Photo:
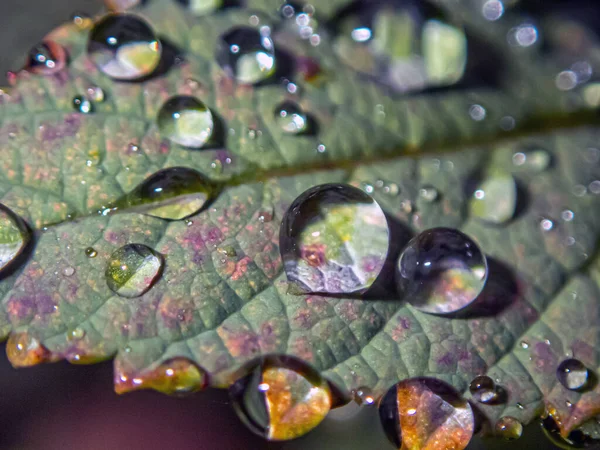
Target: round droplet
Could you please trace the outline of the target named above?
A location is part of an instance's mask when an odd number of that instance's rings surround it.
[[[473,412],[469,403],[460,396],[454,388],[444,382],[430,378],[411,378],[403,381],[392,387],[382,399],[379,408],[379,414],[384,429],[389,439],[397,448],[429,450],[446,449],[462,450],[467,447],[473,435],[475,424]]]
[[[293,439],[304,435],[316,427],[326,416],[332,405],[332,395],[329,385],[316,371],[297,360],[289,358],[267,358],[254,368],[252,372],[232,385],[229,392],[235,409],[241,420],[255,433],[269,440],[280,441]]]
[[[361,190],[348,185],[338,184],[326,184],[311,188],[298,197],[292,204],[284,216],[280,230],[280,249],[288,279],[303,291],[336,294],[362,293],[372,286],[382,269],[387,256],[389,244],[389,228],[385,215],[379,205],[368,195]]]
[[[588,383],[589,377],[589,372],[586,366],[580,361],[576,359],[566,359],[559,364],[556,374],[557,378],[564,387],[570,390],[574,390],[575,391],[584,389]]]
[[[261,34],[258,30],[248,27],[238,27],[231,30],[222,36],[220,47],[218,51],[217,58],[223,68],[231,73],[239,83],[246,84],[256,84],[269,78],[275,73],[276,65],[276,61],[273,42],[269,36]]]
[[[298,35],[301,39],[309,39],[314,35],[318,28],[318,24],[314,17],[315,8],[310,4],[304,4],[300,2],[290,1],[286,1],[281,7],[279,11],[282,18],[284,19],[282,23],[283,29],[288,31],[294,35]]]
[[[357,388],[353,393],[353,395],[355,402],[362,406],[372,406],[375,402],[375,398],[372,393],[370,389],[365,387]]]
[[[514,178],[509,173],[503,172],[496,172],[485,177],[483,181],[478,186],[470,200],[470,211],[471,215],[487,222],[495,224],[501,224],[510,220],[513,216],[515,212],[517,201],[517,188]]]
[[[487,260],[476,243],[468,236],[457,230],[446,228],[434,228],[423,232],[411,240],[401,254],[398,264],[398,286],[400,291],[411,305],[424,312],[436,314],[454,313],[470,305],[483,290],[487,276]]]
[[[279,127],[284,133],[296,135],[306,132],[308,127],[308,119],[304,113],[298,105],[290,101],[286,101],[277,106],[275,110],[275,119]]]
[[[587,434],[581,429],[576,429],[570,432],[566,437],[561,434],[560,428],[555,419],[550,414],[548,416],[542,419],[540,423],[543,431],[547,438],[555,445],[559,448],[568,449],[579,449],[592,448],[597,449],[600,444],[600,439],[591,436]]]
[[[497,435],[507,440],[514,440],[520,438],[523,432],[523,424],[513,417],[506,416],[499,419],[496,423],[495,430]]]
[[[87,90],[87,95],[89,99],[97,103],[101,103],[104,102],[105,98],[105,94],[102,88],[101,88],[97,86],[90,86]]]
[[[25,68],[25,70],[35,74],[50,75],[58,72],[64,68],[67,62],[67,54],[65,49],[60,45],[52,41],[44,41],[35,46],[30,50]]]
[[[148,76],[153,73],[160,61],[161,55],[161,46],[152,29],[145,21],[138,17],[130,14],[112,14],[104,17],[96,24],[90,34],[87,48],[89,57],[100,70],[108,76],[117,80],[137,80]]]
[[[23,220],[8,208],[0,203],[0,273],[11,266],[26,247],[30,240],[31,235],[27,226]]]
[[[419,197],[424,201],[427,203],[431,203],[436,201],[437,200],[439,196],[439,192],[436,188],[432,186],[427,185],[422,187],[419,191]]]
[[[162,136],[180,145],[191,148],[201,148],[208,142],[212,135],[214,128],[214,123],[213,116],[209,108],[202,102],[196,98],[191,96],[176,96],[171,98],[163,105],[158,114],[158,126]]]
[[[81,113],[86,114],[93,112],[93,106],[91,102],[86,97],[80,96],[76,96],[73,100],[73,106],[75,110]]]
[[[552,160],[551,154],[547,150],[541,149],[533,149],[531,150],[521,151],[513,154],[512,161],[515,166],[534,173],[544,172],[551,164]]]
[[[477,401],[481,403],[488,404],[492,404],[498,402],[499,398],[499,392],[495,383],[490,377],[483,375],[484,376],[479,376],[473,379],[471,383],[469,388],[473,398]]]
[[[54,360],[49,350],[41,344],[39,340],[25,331],[20,333],[13,333],[10,335],[6,345],[6,351],[7,357],[13,367],[29,367]]]
[[[86,247],[85,253],[88,258],[95,258],[97,255],[97,251],[92,247],[88,247],[87,249]]]
[[[69,341],[80,340],[84,338],[87,332],[83,329],[78,327],[72,330],[67,334],[67,338]]]
[[[113,253],[109,259],[106,271],[106,276],[108,287],[114,292],[120,296],[129,298],[141,296],[150,289],[159,277],[162,271],[163,265],[163,260],[162,256],[149,247],[141,244],[129,244],[120,248]]]
[[[219,187],[195,170],[182,167],[173,167],[156,172],[145,180],[130,193],[116,202],[114,206],[118,209],[134,209],[155,217],[172,220],[181,220],[197,213],[217,194]]]
[[[68,266],[70,267],[66,267],[63,271],[63,274],[67,277],[68,277],[72,276],[75,272],[75,268]]]

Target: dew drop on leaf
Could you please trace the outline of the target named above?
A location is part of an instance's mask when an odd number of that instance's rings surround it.
[[[25,332],[18,332],[10,335],[6,345],[6,350],[7,358],[14,367],[28,367],[51,361],[52,359],[51,354],[48,349],[43,346],[38,339]]]
[[[89,247],[85,249],[85,253],[88,258],[94,258],[97,256],[97,252],[93,247]]]
[[[375,402],[375,398],[372,393],[370,389],[366,387],[360,387],[353,392],[353,395],[355,402],[362,406],[372,406]]]
[[[90,86],[87,90],[87,97],[94,102],[99,103],[100,103],[104,102],[105,98],[105,94],[103,89],[98,86]]]
[[[0,203],[0,273],[10,266],[24,250],[30,241],[31,235],[28,228],[23,220],[8,208]]]
[[[308,125],[308,120],[305,114],[299,106],[293,102],[287,101],[278,105],[275,109],[274,115],[276,122],[281,130],[285,133],[294,135],[301,134],[307,131]]]
[[[106,276],[108,287],[114,292],[120,296],[130,298],[141,296],[151,288],[161,274],[164,262],[162,256],[149,247],[141,244],[129,244],[120,248],[113,253],[109,259],[106,271]]]
[[[400,292],[412,306],[424,312],[436,314],[447,314],[456,312],[470,305],[477,297],[483,289],[487,278],[487,262],[478,245],[468,236],[457,230],[446,228],[434,228],[422,232],[407,244],[398,261],[398,287]]]
[[[340,293],[363,293],[373,284],[384,266],[389,246],[389,227],[384,213],[378,204],[368,195],[361,190],[348,185],[338,184],[326,184],[311,188],[298,197],[292,204],[284,216],[280,231],[280,249],[286,273],[289,281],[296,284],[303,291],[335,294]]]
[[[73,100],[73,106],[75,110],[83,114],[88,114],[93,112],[94,108],[90,100],[83,96],[76,96]]]
[[[515,212],[517,201],[517,190],[515,180],[509,173],[503,172],[498,172],[487,175],[478,186],[470,200],[470,209],[471,215],[489,223],[500,224],[507,222],[512,218]]]
[[[86,333],[87,332],[83,329],[78,327],[69,332],[67,335],[67,339],[70,341],[74,341],[83,339],[85,337]]]
[[[131,192],[116,202],[114,206],[118,209],[122,208],[139,210],[145,214],[165,219],[174,220],[184,219],[196,213],[206,206],[208,202],[217,194],[218,186],[195,170],[182,167],[173,167],[158,171],[146,179]]]
[[[549,152],[544,149],[533,149],[513,153],[512,160],[513,165],[524,170],[534,173],[542,172],[549,168],[552,162],[552,158]]]
[[[588,383],[589,376],[589,372],[586,366],[579,360],[571,358],[572,359],[567,359],[561,362],[558,367],[556,372],[557,378],[564,387],[570,390],[575,390],[573,391],[584,389]]]
[[[504,416],[497,421],[495,427],[496,436],[497,435],[507,440],[514,440],[520,438],[523,432],[523,427],[522,423],[515,418],[510,416]]]
[[[424,202],[428,203],[432,203],[436,201],[438,199],[439,195],[439,191],[434,187],[429,185],[424,185],[419,191],[419,196]]]
[[[568,449],[589,448],[593,448],[597,449],[600,444],[600,439],[595,438],[587,434],[582,429],[576,429],[570,432],[566,437],[561,434],[560,428],[552,415],[549,415],[542,419],[540,423],[545,436],[555,445],[559,448]]]
[[[242,421],[255,433],[269,440],[280,441],[293,439],[304,435],[316,427],[326,416],[332,405],[332,394],[328,383],[313,369],[297,360],[289,358],[268,358],[261,361],[249,374],[235,382],[229,389],[230,397],[236,412]]]
[[[40,43],[32,48],[29,52],[25,68],[25,70],[35,74],[50,75],[59,72],[64,68],[67,62],[67,52],[62,46],[52,41],[47,40]]]
[[[142,19],[134,15],[128,14],[112,14],[106,16],[96,23],[90,34],[87,50],[90,60],[106,75],[117,80],[137,80],[151,75],[158,65],[161,57],[161,45],[150,26]]]
[[[454,388],[444,382],[431,378],[422,377],[407,379],[393,386],[382,399],[379,408],[380,419],[385,432],[389,439],[397,448],[426,450],[449,449],[461,450],[467,447],[474,433],[475,422],[473,412],[469,403],[458,394]]]
[[[497,403],[500,399],[500,392],[494,381],[488,376],[483,375],[475,378],[471,381],[469,388],[473,398],[477,401],[484,404],[492,404]]]
[[[276,65],[276,61],[273,42],[269,36],[261,34],[258,30],[248,27],[238,27],[229,31],[222,36],[220,46],[217,52],[217,59],[223,68],[231,74],[240,84],[257,84],[269,78],[275,73]]]
[[[279,11],[281,16],[284,20],[282,24],[282,28],[303,39],[309,39],[317,30],[318,24],[314,17],[315,8],[310,4],[304,4],[300,2],[288,1],[283,4]]]
[[[162,136],[182,146],[192,148],[200,148],[206,145],[212,136],[214,128],[214,121],[213,116],[210,110],[203,102],[196,98],[191,96],[175,96],[166,101],[159,111],[157,120],[159,129]]]

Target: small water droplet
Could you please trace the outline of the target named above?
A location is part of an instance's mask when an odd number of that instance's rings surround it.
[[[396,196],[400,193],[400,189],[398,185],[395,183],[390,183],[386,184],[381,188],[383,193],[390,196]]]
[[[456,312],[472,304],[484,287],[488,274],[486,258],[476,243],[468,236],[457,230],[446,228],[434,228],[423,232],[411,240],[404,249],[398,261],[398,289],[412,306],[424,312],[436,314],[447,314]]]
[[[520,346],[524,349],[528,349],[530,344],[525,341],[521,341]]]
[[[137,80],[151,75],[159,64],[162,51],[161,46],[152,29],[145,21],[138,17],[130,14],[109,14],[96,23],[90,34],[87,50],[89,57],[104,74],[116,80]]]
[[[73,100],[73,105],[76,111],[77,111],[84,114],[92,113],[94,110],[92,103],[85,97],[81,96],[76,96]]]
[[[162,256],[149,247],[141,244],[129,244],[120,248],[113,253],[109,259],[106,271],[106,276],[108,287],[114,292],[120,296],[129,298],[141,296],[150,289],[160,276],[164,264]]]
[[[517,190],[515,180],[509,173],[503,172],[496,172],[487,175],[477,188],[469,204],[471,215],[489,223],[498,224],[502,224],[510,220],[513,216],[515,212],[517,201]]]
[[[103,89],[98,86],[90,86],[87,90],[87,94],[88,98],[94,102],[99,103],[100,103],[104,102],[105,98],[105,94]]]
[[[469,110],[469,114],[471,118],[475,121],[479,122],[484,120],[486,116],[486,110],[483,106],[476,104],[470,106]]]
[[[504,3],[500,0],[488,0],[483,3],[482,7],[481,12],[484,18],[489,21],[495,21],[501,18],[504,12]]]
[[[600,180],[593,180],[589,185],[589,189],[591,193],[596,195],[600,194]]]
[[[239,83],[246,84],[257,84],[271,77],[275,72],[276,66],[276,62],[273,42],[269,36],[262,34],[254,28],[246,27],[237,27],[229,31],[221,37],[221,42],[220,47],[217,51],[217,59],[223,68],[236,78]]]
[[[320,153],[325,153],[326,151],[326,146],[323,144],[319,144],[317,147],[317,152]]]
[[[28,227],[22,219],[12,211],[4,205],[0,204],[0,273],[6,270],[19,260],[18,256],[20,256],[29,243],[31,238],[31,234]]]
[[[551,231],[554,227],[554,223],[552,220],[545,218],[540,221],[540,227],[542,231],[546,232]]]
[[[505,116],[500,119],[500,120],[499,124],[501,129],[505,131],[510,131],[514,129],[516,125],[516,123],[515,119],[511,116]]]
[[[259,222],[263,223],[267,223],[272,221],[274,217],[274,210],[272,207],[268,207],[263,209],[259,212],[258,218]]]
[[[507,440],[515,440],[520,438],[523,432],[523,425],[518,420],[513,417],[505,416],[498,420],[495,427],[496,434],[503,438]]]
[[[353,393],[353,395],[355,402],[362,406],[370,406],[375,404],[375,398],[372,393],[370,389],[365,387],[357,388]]]
[[[585,196],[587,192],[587,188],[584,185],[578,184],[574,186],[573,185],[572,193],[577,197],[581,197]]]
[[[498,388],[493,380],[487,376],[483,375],[475,378],[471,381],[469,389],[474,399],[479,402],[485,404],[493,404],[498,403],[501,399],[501,392]]]
[[[520,403],[516,403],[515,405],[518,409],[523,410],[525,409],[525,406]]]
[[[530,150],[513,153],[512,160],[513,164],[517,167],[521,167],[526,170],[536,173],[542,172],[548,168],[552,162],[552,158],[549,152],[543,149],[533,149]]]
[[[46,40],[35,46],[30,50],[26,64],[25,70],[35,74],[48,75],[54,74],[60,71],[65,67],[67,60],[67,54],[65,49],[60,45],[52,41]]]
[[[277,106],[275,109],[275,119],[280,129],[285,133],[295,135],[305,133],[308,128],[308,120],[306,116],[299,106],[295,103],[290,101],[285,101]]]
[[[70,277],[71,276],[75,273],[75,269],[72,267],[66,267],[65,269],[64,267],[63,273],[66,277]]]
[[[438,190],[434,187],[429,185],[424,185],[419,191],[419,197],[424,201],[427,203],[431,203],[435,202],[438,198],[439,194]]]
[[[564,210],[563,212],[562,210],[561,216],[562,220],[568,222],[572,221],[574,217],[574,215],[573,211],[569,210]]]
[[[69,332],[67,335],[67,339],[71,341],[74,340],[80,340],[84,338],[87,332],[83,329],[78,327]]]
[[[364,292],[372,285],[382,269],[387,255],[389,244],[389,229],[385,215],[377,203],[361,190],[348,185],[338,184],[326,184],[311,188],[296,199],[285,214],[280,231],[280,249],[288,279],[306,292],[337,293],[355,293]]]
[[[233,246],[226,246],[224,247],[219,247],[217,248],[217,252],[225,256],[232,258],[237,256],[237,252]]]
[[[201,148],[207,144],[213,134],[214,126],[213,116],[209,108],[197,98],[190,96],[175,96],[166,101],[159,111],[157,121],[159,130],[162,136],[172,141],[185,147],[194,148]]]
[[[332,394],[328,384],[318,373],[300,361],[290,358],[268,358],[263,360],[246,376],[238,380],[230,387],[229,392],[235,411],[243,422],[256,434],[271,441],[281,441],[293,439],[302,436],[314,428],[326,417],[332,405]]]
[[[584,389],[588,383],[589,377],[589,372],[586,366],[579,360],[571,358],[563,361],[558,366],[556,374],[557,378],[564,387],[570,390],[576,391]]]
[[[98,254],[96,250],[93,247],[89,247],[85,249],[85,253],[88,258],[95,258],[97,255]]]
[[[213,171],[218,174],[221,174],[223,171],[223,165],[221,161],[217,159],[217,160],[212,161],[210,166]]]

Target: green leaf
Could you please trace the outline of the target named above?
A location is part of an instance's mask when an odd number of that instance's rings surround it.
[[[556,366],[567,356],[576,357],[594,371],[600,364],[600,259],[595,252],[600,225],[600,196],[592,184],[600,179],[597,144],[600,136],[597,116],[581,90],[562,92],[554,86],[557,62],[536,47],[529,50],[509,47],[505,36],[520,20],[516,12],[491,25],[465,3],[449,2],[453,16],[466,23],[472,42],[483,42],[497,57],[499,85],[441,90],[413,95],[395,94],[341,62],[326,33],[317,47],[293,38],[279,44],[297,58],[298,103],[318,124],[317,134],[289,135],[280,130],[272,111],[291,95],[280,85],[238,86],[214,59],[219,35],[235,25],[262,26],[278,22],[277,0],[250,1],[256,20],[250,22],[248,9],[230,9],[195,18],[176,2],[153,1],[138,10],[164,39],[184,53],[185,59],[161,75],[138,83],[116,83],[97,70],[84,53],[90,23],[64,25],[49,36],[70,52],[69,68],[52,76],[19,72],[14,87],[0,98],[0,200],[33,228],[33,245],[18,266],[0,276],[0,336],[10,336],[7,351],[15,367],[60,359],[82,364],[115,357],[115,382],[118,392],[162,384],[154,381],[167,362],[187,358],[206,371],[213,386],[227,387],[241,365],[263,354],[283,353],[308,361],[345,392],[368,386],[378,397],[399,380],[422,375],[440,378],[464,392],[475,376],[487,373],[509,392],[506,404],[477,405],[491,424],[505,415],[530,423],[547,405],[560,418],[563,431],[573,430],[600,413],[600,387],[584,393],[565,390],[556,379]],[[451,318],[425,314],[396,299],[353,299],[291,294],[278,249],[280,223],[290,203],[308,188],[331,181],[369,187],[391,221],[397,248],[419,230],[440,226],[459,228],[478,241],[490,260],[490,272],[484,293],[468,316]],[[168,221],[123,208],[111,213],[110,207],[151,175],[167,167],[188,167],[224,187],[211,205],[185,221]],[[164,101],[177,94],[198,96],[223,123],[223,147],[194,152],[161,138],[155,119]],[[145,294],[135,298],[118,297],[108,286],[105,273],[112,255],[121,247],[132,243],[145,245],[165,258],[161,277]],[[512,175],[517,183],[517,207],[513,219],[499,225],[468,216],[472,182],[483,174],[500,172]],[[107,97],[89,115],[73,111],[72,100],[92,86],[100,86]],[[334,16],[344,1],[333,1],[317,8],[323,19]],[[547,169],[531,163],[533,150],[543,150],[552,160]],[[469,113],[472,107],[484,108],[484,120],[474,120]],[[421,188],[436,189],[437,199],[420,194]],[[206,382],[200,374],[186,366],[192,379]]]

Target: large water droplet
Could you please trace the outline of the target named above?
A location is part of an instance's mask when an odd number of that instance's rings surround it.
[[[517,190],[515,180],[509,173],[503,172],[497,172],[486,177],[477,188],[470,201],[470,209],[471,215],[487,222],[497,224],[501,224],[506,222],[512,218],[515,212],[517,200]]]
[[[588,383],[589,377],[589,372],[586,366],[580,361],[576,359],[566,359],[559,364],[556,374],[557,378],[564,387],[570,390],[574,390],[575,391],[584,389]]]
[[[523,425],[516,418],[508,416],[504,416],[496,422],[495,431],[497,435],[507,440],[514,440],[520,438],[523,432]]]
[[[580,449],[582,448],[597,449],[600,444],[600,439],[592,437],[580,429],[576,429],[570,432],[566,437],[561,434],[561,430],[556,421],[550,414],[547,417],[541,420],[542,429],[547,438],[555,445],[559,448],[566,449]]]
[[[475,423],[473,412],[469,403],[460,396],[452,387],[441,381],[430,378],[411,378],[403,381],[392,387],[382,399],[379,408],[380,418],[384,429],[391,442],[398,448],[431,450],[440,449],[450,449],[461,450],[467,447],[473,435]]]
[[[501,391],[493,380],[487,376],[483,375],[475,378],[472,381],[469,388],[473,398],[477,401],[484,404],[494,404],[499,402],[502,396]]]
[[[67,54],[65,49],[60,45],[52,41],[44,41],[35,46],[30,50],[26,64],[25,69],[31,73],[47,75],[53,74],[58,72],[64,68],[67,62]]]
[[[286,101],[277,106],[275,110],[275,119],[281,130],[288,134],[301,134],[307,131],[308,125],[308,120],[306,115],[297,104],[289,101]]]
[[[116,209],[134,209],[155,217],[172,220],[181,220],[193,215],[205,207],[210,200],[217,194],[219,187],[195,170],[182,167],[173,167],[156,172],[145,180],[130,193],[115,203]]]
[[[167,138],[176,143],[186,147],[195,148],[201,148],[209,141],[213,133],[214,127],[214,123],[213,116],[209,108],[202,102],[196,98],[191,96],[176,96],[169,99],[161,108],[158,114],[158,126],[162,136]]]
[[[0,203],[0,273],[7,268],[13,263],[26,247],[30,240],[31,236],[28,228],[23,220],[8,208]]]
[[[389,230],[386,218],[380,206],[368,195],[361,190],[348,185],[336,184],[326,184],[311,188],[298,197],[292,204],[285,215],[280,230],[280,249],[288,279],[304,291],[337,294],[363,293],[372,285],[382,269],[387,255],[389,244]]]
[[[163,260],[162,256],[149,247],[141,244],[129,244],[120,248],[113,253],[109,259],[106,271],[106,276],[108,287],[114,292],[120,296],[129,298],[141,296],[150,289],[159,277],[162,271],[163,265]]]
[[[273,42],[269,35],[262,35],[258,30],[248,27],[238,27],[231,30],[222,36],[222,41],[218,51],[217,58],[223,68],[231,73],[239,83],[246,84],[256,84],[269,78],[275,73],[276,61]]]
[[[316,427],[326,416],[332,405],[332,394],[328,384],[317,372],[299,361],[289,358],[269,358],[262,361],[250,374],[239,380],[230,387],[230,394],[234,407],[240,418],[253,432],[267,439],[276,441],[289,440],[302,436]]]
[[[468,236],[457,230],[446,228],[434,228],[423,232],[411,240],[401,254],[398,264],[398,285],[400,291],[411,305],[424,312],[438,314],[446,314],[456,312],[470,305],[482,291],[487,277],[487,260],[476,243]]]
[[[138,17],[130,14],[112,14],[104,17],[96,24],[91,32],[88,44],[88,53],[89,57],[103,73],[116,80],[137,80],[149,76],[158,66],[161,56],[161,46],[152,29],[145,21]]]
[[[6,345],[6,351],[7,357],[13,367],[28,367],[55,360],[48,349],[42,345],[40,341],[25,331],[20,333],[13,333],[10,335]]]

